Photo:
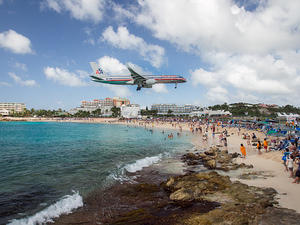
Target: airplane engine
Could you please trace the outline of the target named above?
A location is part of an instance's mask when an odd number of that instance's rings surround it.
[[[152,88],[152,85],[156,83],[156,80],[154,79],[148,79],[147,81],[146,79],[146,83],[145,81],[146,85],[151,85]]]
[[[146,84],[141,87],[145,88],[152,88],[152,85],[148,85]]]

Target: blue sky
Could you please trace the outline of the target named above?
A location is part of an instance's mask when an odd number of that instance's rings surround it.
[[[126,96],[133,102],[144,106],[158,103],[198,104],[203,106],[226,102],[230,103],[241,101],[299,105],[300,89],[300,55],[299,51],[300,41],[300,3],[293,1],[284,2],[277,0],[262,1],[202,0],[197,1],[187,0],[167,0],[161,1],[149,0],[127,1],[89,0],[26,0],[0,0],[0,102],[24,102],[30,108],[69,109],[79,105],[80,101],[117,96]],[[174,89],[174,85],[155,85],[153,89],[144,89],[137,93],[134,86],[125,87],[95,84],[88,78],[91,73],[90,61],[97,61],[107,73],[126,74],[125,64],[130,63],[141,73],[164,74],[179,74],[187,78],[188,82]]]

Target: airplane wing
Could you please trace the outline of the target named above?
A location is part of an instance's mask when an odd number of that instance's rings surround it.
[[[127,66],[127,67],[131,74],[131,76],[134,80],[134,83],[138,84],[143,83],[147,80],[146,78],[139,74],[134,71],[131,67]]]

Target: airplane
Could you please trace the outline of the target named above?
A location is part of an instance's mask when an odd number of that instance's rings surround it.
[[[128,69],[131,74],[131,76],[111,76],[104,73],[102,69],[98,66],[96,62],[90,62],[90,66],[92,67],[94,74],[90,76],[94,82],[98,82],[107,84],[122,85],[137,85],[137,91],[141,90],[143,88],[152,88],[153,85],[159,83],[175,83],[175,88],[177,88],[177,84],[186,82],[186,79],[181,76],[177,75],[141,75],[136,72],[129,66],[127,66]]]

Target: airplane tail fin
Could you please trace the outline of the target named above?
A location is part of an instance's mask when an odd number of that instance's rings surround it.
[[[94,74],[97,76],[105,76],[105,75],[102,69],[98,66],[96,62],[90,62],[90,65],[92,69]]]

